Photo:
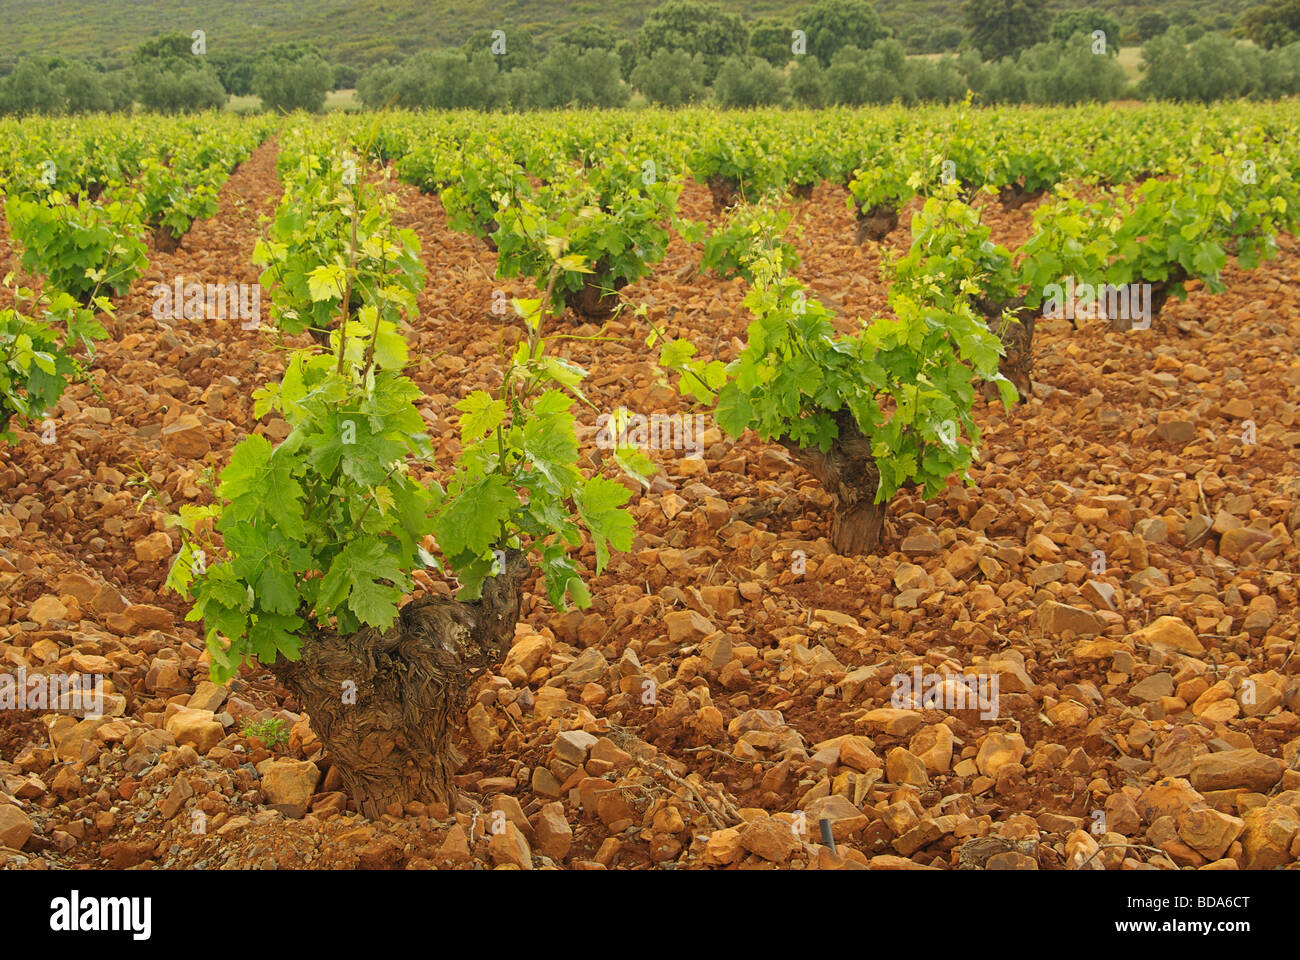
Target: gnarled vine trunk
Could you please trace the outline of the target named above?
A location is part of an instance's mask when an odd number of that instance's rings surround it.
[[[156,249],[161,252],[171,253],[176,251],[180,246],[180,238],[173,233],[170,227],[163,225],[155,229],[154,234],[154,240]]]
[[[1004,355],[999,364],[999,371],[1016,386],[1022,401],[1028,398],[1032,387],[1033,351],[1033,338],[1037,312],[1025,306],[1025,298],[1021,296],[996,303],[981,297],[976,300],[976,307],[984,317],[989,328],[1001,341],[1004,347]],[[1004,322],[1003,313],[1009,309],[1014,320]],[[985,395],[996,396],[996,390],[991,383]]]
[[[899,224],[899,206],[888,203],[880,203],[867,210],[857,210],[857,221],[856,242],[861,244],[868,240],[875,242],[882,240]]]
[[[611,289],[596,278],[607,274],[610,268],[607,260],[603,258],[594,265],[593,272],[584,278],[584,284],[578,291],[568,294],[565,303],[582,319],[597,322],[601,322],[610,318],[614,313],[620,302],[617,292],[627,285],[627,280],[623,278],[614,279]]]
[[[1181,265],[1174,265],[1171,269],[1168,277],[1164,280],[1151,282],[1148,303],[1152,323],[1159,317],[1175,285],[1183,283],[1189,279],[1189,275]],[[1127,316],[1121,316],[1110,318],[1111,329],[1120,332],[1125,332],[1134,328],[1136,321],[1131,314]]]
[[[1045,192],[1045,188],[1039,188],[1031,191],[1026,189],[1020,180],[1000,187],[997,194],[1004,210],[1014,210],[1041,197]]]
[[[846,408],[832,414],[838,429],[838,435],[827,452],[823,453],[816,447],[802,447],[786,437],[779,441],[795,461],[815,476],[824,489],[835,497],[832,508],[831,541],[837,553],[845,556],[867,555],[874,552],[881,542],[887,504],[874,502],[880,479],[879,470],[871,454],[870,444]]]
[[[479,676],[501,662],[512,643],[520,610],[522,585],[530,568],[525,554],[507,550],[506,571],[484,583],[482,600],[466,603],[439,598],[416,598],[401,608],[398,621],[386,631],[367,628],[348,636],[321,629],[304,642],[300,660],[291,662],[279,657],[269,668],[282,685],[296,696],[360,812],[375,819],[392,804],[441,802],[455,810],[454,772],[463,759],[455,749],[456,736],[470,687]]]
[[[735,204],[739,198],[740,184],[738,180],[718,174],[714,174],[708,178],[707,185],[712,196],[714,213],[719,213]]]

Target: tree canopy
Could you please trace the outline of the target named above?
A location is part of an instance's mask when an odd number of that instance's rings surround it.
[[[252,88],[267,109],[289,111],[300,109],[314,112],[323,109],[327,93],[333,86],[333,70],[312,46],[300,43],[275,44],[259,56],[253,68]]]
[[[1248,11],[1242,19],[1242,26],[1247,36],[1257,44],[1267,49],[1288,45],[1300,39],[1300,0],[1271,0],[1271,2]]]
[[[649,13],[639,32],[637,43],[639,56],[643,62],[662,51],[680,51],[690,55],[700,55],[706,68],[705,83],[711,83],[722,60],[730,56],[746,54],[749,40],[748,29],[739,15],[728,13],[716,4],[697,2],[693,0],[670,0]]]
[[[998,59],[1014,54],[1046,39],[1050,22],[1045,0],[968,0],[964,8],[972,44],[986,60]]]
[[[885,26],[870,0],[819,0],[815,4],[802,12],[796,20],[797,27],[806,33],[808,53],[816,56],[824,64],[830,64],[835,53],[844,47],[851,46],[867,51],[879,40],[889,37],[892,32]]]
[[[1107,12],[1094,8],[1065,11],[1057,15],[1050,28],[1050,36],[1053,40],[1063,43],[1070,40],[1075,33],[1082,33],[1091,36],[1094,32],[1099,30],[1104,34],[1106,54],[1117,57],[1120,44],[1121,27],[1117,18]]]

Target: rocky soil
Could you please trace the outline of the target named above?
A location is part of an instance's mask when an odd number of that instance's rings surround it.
[[[151,268],[127,296],[95,364],[102,396],[77,386],[60,403],[53,445],[31,432],[0,455],[0,673],[97,672],[111,678],[108,715],[86,719],[64,710],[0,710],[0,863],[6,868],[342,868],[1263,869],[1300,862],[1300,661],[1294,660],[1297,631],[1300,248],[1284,237],[1282,256],[1247,274],[1228,270],[1228,294],[1172,302],[1152,330],[1113,334],[1101,323],[1039,322],[1034,396],[1015,410],[981,407],[982,453],[971,488],[954,485],[930,503],[900,495],[890,507],[884,553],[849,559],[830,552],[826,495],[775,446],[706,430],[702,458],[655,450],[661,470],[650,493],[634,495],[638,542],[592,582],[593,609],[560,614],[530,591],[508,660],[478,686],[465,729],[458,810],[412,804],[369,821],[350,810],[338,776],[295,704],[263,669],[249,669],[224,688],[208,683],[204,646],[181,601],[161,588],[179,540],[163,520],[183,502],[206,502],[205,482],[250,429],[281,439],[285,423],[253,421],[251,392],[282,369],[282,346],[234,320],[154,320],[150,288],[158,281],[255,282],[250,250],[279,194],[273,143],[265,145],[226,183],[217,216],[196,224],[175,253],[152,251]],[[502,320],[491,312],[494,290],[527,295],[526,285],[493,280],[494,256],[481,241],[449,232],[437,200],[400,184],[400,223],[418,230],[429,280],[412,333],[437,467],[457,452],[456,399],[497,382]],[[849,324],[886,308],[876,244],[858,246],[842,189],[824,185],[796,206],[802,278]],[[621,293],[657,324],[729,360],[747,327],[743,286],[695,274],[699,251],[677,238],[652,276]],[[604,340],[568,340],[563,352],[592,371],[589,393],[602,411],[691,412],[659,378],[631,308],[603,327]],[[894,699],[896,675],[996,676],[998,716]],[[1024,239],[1034,203],[1007,214],[992,200],[984,213],[1004,244]],[[688,186],[682,213],[716,221],[706,187]],[[252,735],[248,724],[279,718],[288,741]],[[599,465],[594,410],[584,435],[593,470]],[[910,210],[884,245],[906,244]],[[0,274],[17,265],[0,233]],[[421,589],[446,594],[448,586],[420,573]]]

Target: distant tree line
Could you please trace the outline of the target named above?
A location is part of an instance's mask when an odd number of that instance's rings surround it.
[[[127,64],[112,71],[100,63],[80,61],[70,63],[59,58],[29,57],[18,62],[12,72],[0,79],[0,114],[56,114],[130,110],[135,103],[145,110],[167,113],[192,112],[224,106],[231,95],[257,94],[266,110],[321,110],[327,94],[340,81],[349,85],[356,83],[357,70],[329,64],[313,46],[299,43],[277,44],[250,58],[204,53],[203,40],[179,33],[155,38],[139,46]]]
[[[902,41],[893,37],[869,0],[819,0],[788,24],[768,17],[749,23],[715,5],[694,0],[671,0],[650,12],[635,39],[618,39],[598,26],[566,35],[543,56],[526,36],[507,35],[494,53],[487,31],[457,49],[418,54],[399,64],[382,64],[361,75],[357,93],[366,107],[525,109],[565,106],[610,107],[626,104],[634,90],[649,103],[671,107],[711,102],[724,107],[847,105],[959,101],[970,92],[986,103],[1076,104],[1131,96],[1206,101],[1232,97],[1273,98],[1300,92],[1300,45],[1250,45],[1206,30],[1188,15],[1143,14],[1129,32],[1143,38],[1144,77],[1132,86],[1116,60],[1124,30],[1115,16],[1092,7],[1051,14],[1044,0],[967,0],[965,49],[956,55],[909,57]],[[1300,0],[1275,0],[1280,5],[1300,8]]]
[[[616,107],[643,102],[672,107],[708,102],[727,107],[937,102],[960,100],[972,91],[978,102],[1072,104],[1130,96],[1205,101],[1231,97],[1281,97],[1300,92],[1300,0],[1272,0],[1249,11],[1236,26],[1222,17],[1207,25],[1185,11],[1146,12],[1127,25],[1096,7],[1052,13],[1045,0],[965,0],[963,23],[928,30],[929,56],[911,56],[918,38],[895,36],[869,0],[819,0],[788,20],[769,16],[749,21],[706,0],[669,0],[651,10],[635,35],[620,37],[597,23],[570,30],[543,50],[522,30],[479,31],[459,47],[423,50],[399,62],[381,62],[364,69],[332,62],[309,43],[277,44],[251,57],[197,50],[194,38],[179,34],[149,40],[117,71],[100,64],[30,56],[0,76],[0,113],[78,113],[139,107],[168,113],[222,107],[230,96],[257,95],[264,110],[322,110],[330,90],[354,87],[365,108],[529,110],[565,107]],[[1142,42],[1144,76],[1131,85],[1116,58],[1121,43]]]

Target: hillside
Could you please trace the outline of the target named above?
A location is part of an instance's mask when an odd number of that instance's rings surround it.
[[[113,60],[151,37],[168,32],[206,30],[209,53],[228,52],[248,53],[269,42],[296,40],[314,41],[339,61],[361,63],[407,54],[423,47],[455,45],[477,30],[515,25],[543,42],[583,23],[602,23],[618,33],[635,31],[652,5],[631,0],[580,0],[561,4],[534,0],[512,0],[505,15],[501,5],[481,0],[321,0],[309,5],[286,0],[263,0],[255,5],[239,0],[100,0],[0,0],[0,59],[37,53]],[[1209,25],[1222,16],[1235,22],[1242,10],[1254,5],[1250,0],[1182,0],[1173,2],[1094,0],[1093,4],[1114,12],[1126,24],[1152,9],[1171,15],[1184,8]],[[961,24],[960,0],[879,0],[877,8],[901,37],[923,24],[928,27]],[[771,15],[792,16],[809,3],[805,0],[719,0],[723,6],[752,18]],[[1056,0],[1052,6],[1068,8],[1087,4]]]

